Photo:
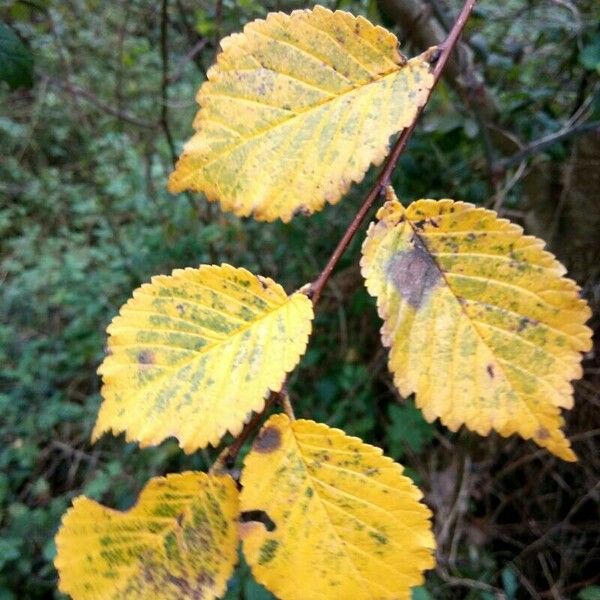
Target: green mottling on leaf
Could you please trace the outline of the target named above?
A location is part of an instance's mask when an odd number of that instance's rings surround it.
[[[277,540],[270,539],[265,542],[260,548],[259,561],[258,561],[260,565],[264,565],[272,561],[276,553],[279,543]]]

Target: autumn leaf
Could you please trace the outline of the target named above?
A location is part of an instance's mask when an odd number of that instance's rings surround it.
[[[402,467],[383,455],[381,450],[335,429],[307,420],[290,421],[285,414],[271,416],[262,429],[245,461],[240,500],[242,515],[265,514],[265,522],[248,521],[241,524],[244,554],[257,580],[283,600],[305,598],[397,599],[410,597],[410,588],[423,582],[423,570],[432,568],[434,541],[430,526],[430,510],[420,501],[421,493],[403,473]]]
[[[378,311],[384,322],[382,329],[383,343],[391,348],[389,365],[402,396],[416,393],[416,403],[430,422],[438,417],[453,431],[463,425],[484,436],[494,429],[505,437],[515,433],[534,441],[565,460],[577,460],[561,428],[564,422],[559,408],[572,408],[573,392],[570,381],[582,376],[581,353],[591,348],[591,330],[584,325],[591,312],[579,295],[578,285],[564,277],[565,269],[536,237],[522,235],[522,229],[490,211],[463,202],[420,200],[403,209],[390,187],[386,204],[377,213],[378,222],[371,224],[363,247],[362,270],[369,293],[377,298]]]
[[[127,512],[114,511],[84,497],[75,498],[72,507],[65,515],[56,538],[57,554],[55,564],[60,576],[59,589],[77,600],[121,600],[178,600],[183,597],[210,600],[221,595],[237,561],[237,544],[238,492],[234,481],[228,476],[207,475],[199,472],[185,472],[151,479],[142,492],[136,505]]]
[[[413,123],[418,108],[425,103],[433,82],[428,63],[420,57],[408,61],[397,51],[398,41],[394,35],[362,18],[317,6],[311,10],[298,10],[289,15],[275,13],[246,25],[243,33],[230,36],[220,42],[223,50],[196,97],[201,107],[194,122],[196,133],[187,144],[169,182],[169,190],[178,192],[188,189],[204,192],[209,200],[219,200],[223,209],[244,217],[252,214],[259,220],[272,221],[279,218],[286,222],[298,213],[310,214],[323,208],[325,202],[336,203],[354,182],[360,182],[371,163],[379,164],[387,154],[390,136]]]
[[[108,354],[98,371],[103,377],[102,395],[104,399],[93,434],[95,440],[105,431],[126,432],[127,440],[138,440],[142,446],[157,444],[169,436],[176,436],[186,453],[210,444],[217,445],[227,430],[237,436],[251,412],[263,410],[265,396],[270,392],[279,390],[287,373],[295,367],[305,350],[313,316],[312,303],[303,293],[296,293],[288,297],[282,287],[270,279],[256,276],[245,270],[225,265],[219,266],[204,265],[197,269],[175,270],[171,276],[158,276],[136,290],[109,327]]]

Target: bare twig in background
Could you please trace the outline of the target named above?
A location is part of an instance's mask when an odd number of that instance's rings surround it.
[[[539,538],[522,550],[515,560],[538,548],[552,535],[567,525],[571,519],[581,508],[587,501],[593,499],[596,504],[600,501],[600,481],[599,481],[581,497],[578,500],[571,508],[563,520],[557,523],[542,534]]]
[[[125,36],[129,19],[131,3],[127,1],[121,2],[123,10],[123,18],[118,31],[117,42],[117,64],[115,78],[115,95],[117,103],[117,111],[120,113],[124,112],[123,84],[124,62],[124,48]],[[120,121],[118,125],[122,125]]]
[[[47,78],[50,83],[66,91],[71,95],[83,98],[96,108],[121,120],[133,125],[144,128],[155,129],[158,125],[156,122],[146,121],[130,114],[126,112],[120,111],[116,108],[111,106],[98,98],[91,92],[80,87],[74,85],[69,82],[56,79],[47,75]]]
[[[216,61],[217,55],[219,51],[219,41],[222,36],[223,3],[223,0],[215,0],[215,20],[214,43],[214,51],[213,62]]]
[[[180,0],[176,0],[177,7],[180,20],[179,22],[182,24],[184,32],[188,40],[189,45],[193,48],[204,39],[200,38],[193,25],[189,22],[186,9]],[[200,52],[196,52],[191,55],[191,59],[197,67],[202,73],[205,79],[207,78],[206,73],[206,69],[202,61]]]
[[[544,137],[532,143],[513,155],[499,162],[499,166],[504,170],[516,165],[533,155],[541,152],[552,145],[565,140],[571,137],[594,131],[600,132],[600,121],[585,123],[567,128],[553,134]]]
[[[169,61],[168,36],[168,0],[162,0],[161,7],[160,34],[161,72],[162,77],[161,86],[161,103],[160,124],[165,135],[170,152],[173,165],[177,163],[177,154],[172,134],[170,130],[168,118],[168,97],[169,75]]]
[[[500,600],[504,600],[507,598],[501,589],[486,583],[472,579],[452,576],[445,570],[438,566],[436,572],[444,582],[453,587],[463,587],[475,590],[483,591],[494,594],[494,596]]]
[[[187,64],[191,61],[204,49],[208,42],[208,38],[203,38],[198,40],[186,54],[185,56],[180,59],[175,69],[168,77],[168,85],[177,82],[181,77]]]

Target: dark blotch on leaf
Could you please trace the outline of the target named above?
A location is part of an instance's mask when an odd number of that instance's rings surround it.
[[[386,271],[388,277],[406,302],[416,309],[422,305],[431,289],[435,287],[441,278],[441,272],[417,236],[413,237],[414,248],[409,251],[400,252],[392,256],[388,263]]]
[[[519,324],[517,330],[518,334],[519,333],[525,330],[528,326],[532,325],[536,325],[539,323],[537,320],[529,318],[530,317],[524,317],[519,320]]]
[[[545,440],[549,438],[550,434],[548,430],[544,427],[539,427],[537,431],[536,432],[535,437],[540,440]]]
[[[143,350],[139,352],[138,357],[138,363],[141,364],[153,364],[154,362],[154,356],[152,352],[148,350]]]
[[[383,534],[377,531],[369,531],[369,536],[373,538],[378,544],[384,545],[388,543],[388,538]]]
[[[303,205],[300,205],[294,209],[293,214],[294,217],[300,215],[306,216],[310,216],[313,212],[307,206]]]
[[[270,539],[265,542],[261,547],[258,561],[260,565],[266,564],[273,560],[275,556],[279,543],[277,540]]]
[[[254,450],[261,453],[269,453],[278,449],[281,444],[281,433],[276,427],[270,426],[265,428],[260,432],[253,445]]]
[[[488,364],[486,368],[489,377],[493,379],[495,376],[494,369],[492,364]]]

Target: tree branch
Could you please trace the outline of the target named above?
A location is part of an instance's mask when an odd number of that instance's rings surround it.
[[[413,125],[403,130],[393,147],[379,175],[375,184],[367,195],[355,217],[342,237],[323,270],[315,281],[307,287],[307,295],[312,298],[313,304],[316,305],[323,289],[336,265],[352,240],[376,199],[385,191],[398,160],[405,148],[425,105],[418,109]],[[277,402],[281,403],[289,417],[293,419],[293,411],[287,393],[286,381],[279,392],[271,392],[262,411],[254,414],[230,446],[223,450],[211,468],[213,472],[231,469],[243,445],[260,425],[266,412]],[[438,48],[432,48],[426,52],[429,62],[435,65],[433,69],[434,82],[431,91],[435,87],[460,36],[476,1],[477,0],[466,0],[464,5],[448,36]]]
[[[427,103],[419,108],[412,124],[401,133],[393,147],[374,185],[367,195],[361,207],[341,239],[324,268],[315,281],[310,285],[308,294],[316,307],[324,287],[328,281],[335,267],[353,239],[376,199],[384,192],[388,185],[399,158],[405,149],[419,118]],[[475,4],[476,0],[466,0],[449,34],[437,49],[431,49],[425,53],[430,55],[429,62],[435,63],[433,71],[434,80],[429,97],[437,84],[461,35],[467,21]]]
[[[408,38],[414,41],[414,46],[423,51],[430,47],[442,44],[452,26],[448,21],[446,14],[441,15],[442,9],[438,0],[428,2],[423,0],[378,0],[377,4],[385,15],[398,24]],[[469,100],[469,105],[477,107],[486,118],[496,114],[497,108],[492,98],[487,92],[480,77],[473,68],[473,51],[465,44],[460,44],[457,49],[459,52],[453,53],[444,72],[444,77],[448,84]]]
[[[68,81],[62,81],[46,75],[47,82],[53,84],[73,95],[83,98],[98,109],[125,122],[139,127],[153,129],[157,127],[157,123],[143,120],[135,116],[113,107],[96,97],[92,92],[72,84]]]
[[[216,460],[211,468],[212,471],[219,471],[225,469],[230,469],[233,465],[243,445],[260,425],[264,415],[276,402],[280,400],[283,394],[286,394],[285,389],[285,382],[280,392],[271,392],[265,403],[263,410],[253,414],[249,421],[245,424],[241,432],[235,439],[232,444],[224,449]]]
[[[162,72],[161,89],[161,107],[160,124],[165,135],[170,152],[173,165],[177,163],[177,154],[172,134],[171,133],[168,121],[168,97],[169,75],[169,58],[167,34],[168,26],[168,0],[162,0],[161,7],[160,40],[160,48]]]
[[[532,143],[513,155],[500,161],[498,167],[503,172],[513,166],[517,165],[522,161],[534,154],[541,152],[551,145],[564,140],[570,137],[593,131],[600,133],[600,121],[594,121],[575,126],[544,137]]]

